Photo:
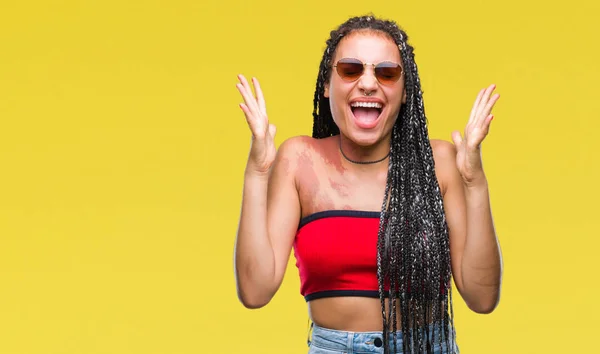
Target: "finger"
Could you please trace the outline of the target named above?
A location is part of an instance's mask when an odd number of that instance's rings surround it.
[[[485,106],[483,111],[481,113],[478,126],[482,127],[487,124],[487,121],[491,115],[491,112],[495,104],[499,98],[501,96],[498,94],[494,94],[496,95],[493,95]]]
[[[266,116],[266,105],[260,84],[259,85],[258,79],[254,78],[253,77],[253,82],[255,89],[257,99],[258,103],[258,106],[263,114]]]
[[[276,132],[277,130],[275,125],[271,124],[269,124],[269,133],[272,139],[273,138],[274,138],[276,134]]]
[[[485,90],[486,89],[481,89],[478,94],[474,103],[472,107],[469,119],[467,124],[470,124],[475,118],[477,110],[478,107],[482,97]]]
[[[486,134],[489,132],[489,129],[492,121],[495,115],[489,114],[484,121],[482,128]]]
[[[242,96],[247,107],[250,113],[254,116],[258,116],[259,112],[258,111],[258,107],[255,100],[244,85],[240,83],[239,82],[236,86]]]
[[[254,112],[258,112],[259,108],[255,97],[254,97],[252,89],[249,84],[247,80],[244,76],[240,74],[238,77],[243,88],[246,93],[245,97],[246,103],[250,109]]]
[[[239,105],[245,116],[247,122],[251,129],[252,131],[253,129],[254,122],[252,118],[252,114],[246,104],[242,103],[239,104]]]
[[[462,143],[462,139],[461,135],[459,131],[453,131],[451,135],[452,137],[452,139],[456,147],[458,148],[460,147]]]
[[[254,115],[250,110],[244,103],[240,103],[240,107],[244,113],[247,123],[254,138],[261,139],[264,137],[264,129],[261,129],[260,122],[256,120]]]
[[[492,93],[496,86],[495,84],[492,84],[485,90],[475,115],[475,119],[478,120],[480,119],[483,111],[487,105],[489,101],[491,93]]]

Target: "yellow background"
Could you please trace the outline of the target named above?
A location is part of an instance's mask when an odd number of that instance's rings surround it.
[[[293,261],[279,293],[265,309],[245,310],[236,299],[232,255],[240,207],[243,171],[249,145],[249,132],[238,104],[241,100],[235,86],[238,72],[261,79],[272,122],[278,126],[277,144],[289,136],[311,133],[312,100],[319,61],[329,31],[350,16],[370,12],[397,20],[407,31],[416,50],[432,137],[450,140],[451,131],[463,127],[478,89],[494,82],[502,95],[484,152],[496,224],[506,265],[501,304],[493,314],[484,316],[469,312],[461,298],[455,294],[455,314],[461,353],[571,353],[597,350],[600,310],[598,304],[598,161],[599,143],[597,19],[600,11],[597,0],[549,1],[281,1],[114,1],[2,1],[0,8],[0,354],[76,354],[306,353],[307,314]]]

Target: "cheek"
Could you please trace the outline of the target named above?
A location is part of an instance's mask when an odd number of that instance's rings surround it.
[[[344,109],[353,87],[352,85],[338,80],[332,80],[329,85],[328,91],[331,110],[341,111]]]
[[[391,107],[390,116],[392,116],[397,115],[400,111],[401,106],[405,104],[405,92],[402,88],[398,88],[398,89],[391,91],[387,94],[388,101],[388,105],[389,103]]]
[[[385,123],[386,129],[391,130],[395,124],[400,118],[399,116],[401,109],[404,104],[402,94],[397,93],[395,97],[390,97],[390,103],[394,106],[389,108],[391,108],[391,109],[388,113],[389,115],[387,119],[387,122]]]
[[[337,106],[336,108],[335,100],[331,99],[333,98],[331,96],[328,102],[329,108],[332,115],[332,117],[335,123],[337,124],[339,119],[339,115],[337,111]]]
[[[346,102],[343,98],[343,94],[338,92],[330,92],[330,96],[328,104],[334,121],[339,126],[344,121],[346,113]]]

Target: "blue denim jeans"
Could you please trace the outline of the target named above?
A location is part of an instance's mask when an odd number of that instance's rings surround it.
[[[312,338],[308,341],[309,347],[308,354],[354,354],[383,353],[382,336],[381,332],[355,332],[341,331],[324,328],[312,324]],[[431,354],[443,354],[447,353],[458,354],[460,353],[455,341],[454,348],[448,348],[446,344],[439,344],[440,332],[440,326],[430,325],[430,334],[435,333],[435,338]],[[404,353],[402,349],[403,341],[402,334],[399,330],[396,337],[397,354]],[[391,334],[389,340],[391,349],[393,352],[393,337]]]

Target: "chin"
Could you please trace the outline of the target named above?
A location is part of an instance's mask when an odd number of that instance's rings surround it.
[[[377,130],[378,131],[350,131],[347,137],[356,144],[360,146],[364,146],[365,147],[374,145],[379,142],[382,138],[382,132]]]
[[[353,119],[348,126],[348,138],[353,141],[357,145],[366,147],[374,145],[378,143],[383,140],[386,134],[385,129],[387,123],[384,117],[380,117],[376,123],[371,127],[367,129],[361,127],[356,125]]]

